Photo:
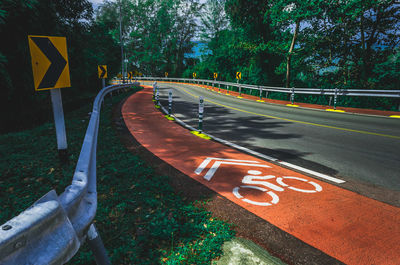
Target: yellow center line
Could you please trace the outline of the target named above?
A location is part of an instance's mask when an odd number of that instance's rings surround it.
[[[314,123],[295,120],[278,117],[274,116],[257,113],[237,108],[222,104],[209,100],[204,100],[213,104],[217,105],[230,109],[250,114],[269,118],[287,121],[290,122],[303,124],[321,127],[326,128],[334,129],[351,132],[359,133],[363,134],[379,136],[384,137],[396,139],[400,140],[400,136],[388,135],[384,134],[365,131],[345,128],[326,125]],[[199,97],[189,92],[185,89],[181,87],[181,89],[187,93],[188,94],[196,98]]]

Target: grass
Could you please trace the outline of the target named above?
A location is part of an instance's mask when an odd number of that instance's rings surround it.
[[[231,225],[212,217],[210,213],[194,205],[202,205],[185,201],[169,184],[169,176],[159,175],[139,157],[132,154],[122,145],[111,123],[111,115],[110,98],[106,98],[106,106],[102,109],[97,156],[97,168],[98,208],[95,222],[110,256],[113,264],[209,264],[221,254],[221,247],[224,241],[231,239],[234,235]],[[0,224],[5,222],[25,209],[51,189],[55,189],[59,195],[70,184],[87,126],[91,104],[70,113],[65,117],[67,131],[69,156],[70,163],[66,165],[59,162],[57,154],[55,132],[52,124],[45,124],[30,130],[0,135]],[[91,253],[85,244],[68,264],[95,264]],[[112,97],[113,105],[122,100],[127,94]]]

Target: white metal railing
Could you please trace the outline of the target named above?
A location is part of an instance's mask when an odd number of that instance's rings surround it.
[[[171,78],[159,77],[138,77],[137,80],[144,80],[165,81],[194,83],[207,85],[211,86],[223,86],[228,89],[234,87],[238,89],[239,94],[241,94],[243,88],[259,91],[259,95],[261,100],[263,92],[279,92],[284,93],[291,94],[292,103],[296,94],[323,95],[332,96],[334,97],[334,106],[336,109],[337,96],[375,97],[381,97],[396,98],[400,99],[400,90],[380,90],[358,89],[329,89],[307,88],[290,88],[267,86],[236,83],[212,80],[202,79]]]
[[[119,85],[112,85],[104,88],[99,92],[94,101],[93,108],[71,185],[59,196],[52,190],[23,212],[2,225],[0,231],[0,265],[13,264],[64,264],[76,254],[84,240],[88,237],[88,241],[98,264],[110,264],[101,240],[92,223],[96,214],[97,204],[96,175],[96,157],[97,139],[101,106],[105,96],[113,91],[132,86],[132,84],[123,84]]]

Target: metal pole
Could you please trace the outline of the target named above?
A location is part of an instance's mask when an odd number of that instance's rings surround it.
[[[199,102],[199,131],[201,134],[202,130],[203,119],[204,107],[204,98],[201,96],[200,95]]]
[[[237,84],[239,84],[239,97],[241,97],[241,85],[239,83],[239,78],[237,81]]]
[[[160,105],[159,102],[159,90],[157,86],[156,91],[156,105],[159,106]]]
[[[102,88],[106,87],[105,86],[105,79],[103,77],[102,82]]]
[[[153,91],[152,100],[155,101],[155,92],[157,87],[157,83],[156,80],[153,84]]]
[[[63,110],[61,93],[61,89],[59,88],[55,88],[57,89],[51,89],[50,91],[53,110],[55,124],[57,141],[57,145],[60,159],[63,160],[67,160],[68,155],[67,154],[67,142],[65,125],[64,118]]]
[[[94,225],[95,224],[91,224],[88,231],[87,236],[88,234],[88,244],[91,250],[92,251],[97,265],[111,265],[111,263],[106,250],[100,236],[97,231]]]
[[[168,116],[171,116],[172,112],[172,91],[170,88],[169,93],[168,104],[169,102],[168,107]]]
[[[121,54],[121,66],[122,82],[125,83],[124,68],[124,64],[123,66],[124,60],[123,48],[122,31],[122,16],[121,1],[119,1],[119,24],[120,36]]]

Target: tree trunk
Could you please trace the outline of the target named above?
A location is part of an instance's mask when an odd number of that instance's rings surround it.
[[[290,77],[291,59],[292,54],[295,44],[298,34],[300,22],[300,20],[297,20],[296,23],[295,29],[290,47],[287,57],[287,64],[286,81],[286,87],[289,87],[290,85]]]
[[[366,50],[365,36],[364,27],[364,17],[362,13],[360,20],[361,39],[362,56],[361,54],[361,56],[363,65],[362,66],[362,82],[364,86],[364,90],[366,87],[366,69],[367,65]]]

